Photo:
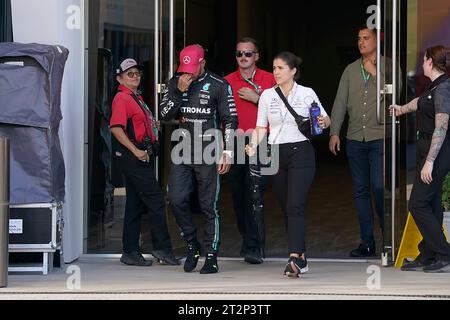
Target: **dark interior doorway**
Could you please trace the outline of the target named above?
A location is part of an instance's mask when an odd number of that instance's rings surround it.
[[[292,0],[279,1],[271,0],[186,0],[186,44],[199,43],[207,49],[208,68],[220,75],[225,75],[235,70],[236,66],[234,55],[236,40],[248,35],[258,40],[261,53],[260,67],[268,71],[272,69],[272,57],[277,53],[284,50],[292,51],[303,58],[301,85],[314,88],[326,110],[330,113],[341,75],[345,67],[359,56],[356,43],[357,29],[372,15],[366,11],[375,1],[318,2],[310,3]],[[351,180],[344,151],[336,158],[328,152],[328,136],[315,140],[317,164],[316,178],[309,195],[306,213],[308,257],[344,258],[359,244],[359,229],[352,196]],[[114,77],[108,77],[122,56],[133,55],[146,65],[147,76],[143,85],[146,99],[151,105],[153,74],[151,67],[153,36],[151,30],[121,29],[114,25],[99,22],[99,4],[93,2],[90,6],[90,70],[93,74],[88,78],[96,80],[90,82],[90,128],[101,128],[101,105],[109,105],[114,92],[106,92],[105,88],[112,88]],[[104,180],[105,168],[91,166],[91,192],[87,248],[89,253],[120,253],[122,226],[120,222],[123,217],[125,198],[122,190],[116,188],[114,196],[104,199]],[[266,195],[267,257],[285,257],[287,253],[287,240],[283,217],[270,187]],[[230,191],[224,176],[221,197],[221,256],[238,257],[241,243],[232,206]],[[169,224],[176,255],[185,255],[185,245],[180,236],[180,232],[169,209]],[[101,132],[91,130],[90,134],[92,162],[100,163],[102,153],[94,152],[101,143],[100,139],[94,141],[93,136],[100,137]],[[151,252],[148,215],[144,219],[142,246],[144,252]],[[200,238],[202,236],[203,216],[196,215]],[[184,17],[177,17],[177,26],[184,24]],[[168,161],[163,160],[165,173],[170,168]],[[376,230],[377,244],[381,245],[379,230]],[[166,181],[162,179],[162,189],[166,189]],[[341,132],[343,137],[346,130],[345,125]],[[95,188],[99,183],[103,188]],[[97,48],[109,48],[104,51]],[[112,222],[107,221],[112,216]]]
[[[246,36],[254,37],[259,43],[261,54],[260,67],[271,72],[272,57],[277,53],[284,50],[291,51],[302,57],[303,63],[300,83],[305,86],[314,88],[326,110],[330,114],[341,75],[346,66],[358,58],[357,39],[358,28],[366,22],[373,13],[367,13],[369,6],[375,5],[376,1],[342,1],[336,2],[320,1],[312,2],[289,0],[281,1],[267,0],[187,0],[186,44],[199,43],[208,49],[207,64],[209,69],[218,74],[225,75],[235,70],[236,66],[233,54],[237,39]],[[316,178],[309,195],[306,213],[308,256],[324,258],[345,258],[349,256],[349,252],[359,244],[359,228],[352,195],[351,179],[344,150],[338,157],[332,156],[328,150],[328,136],[324,136],[314,142],[316,147],[317,171]],[[266,255],[272,257],[285,257],[287,253],[287,240],[282,214],[270,188],[265,197],[266,205],[267,244]],[[225,178],[221,196],[222,236],[220,256],[238,256],[241,244],[233,210],[231,196]],[[381,232],[376,228],[377,247],[381,248]],[[341,130],[341,137],[345,137],[346,124]],[[380,224],[375,220],[375,226]]]

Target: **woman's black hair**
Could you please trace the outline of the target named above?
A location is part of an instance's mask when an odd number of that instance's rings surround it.
[[[446,73],[447,69],[450,65],[450,50],[442,45],[437,45],[426,49],[426,57],[433,60],[433,64],[434,68],[442,72]]]
[[[291,52],[285,51],[276,55],[274,59],[280,59],[284,61],[289,67],[291,70],[295,68],[298,69],[294,77],[296,81],[300,79],[300,66],[302,63],[302,59]]]

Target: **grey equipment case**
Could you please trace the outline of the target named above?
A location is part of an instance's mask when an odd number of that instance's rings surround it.
[[[10,183],[10,204],[48,203],[64,201],[65,191],[65,166],[58,133],[62,115],[60,106],[61,102],[61,87],[65,63],[68,57],[68,50],[60,46],[52,46],[37,44],[0,43],[0,135],[9,139],[11,148],[10,167],[11,176]]]

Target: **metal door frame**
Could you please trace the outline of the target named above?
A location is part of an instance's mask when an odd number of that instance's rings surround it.
[[[385,48],[392,46],[390,52],[385,51],[384,55],[392,58],[392,70],[390,78],[385,71],[385,78],[381,80],[381,76],[377,76],[377,119],[379,124],[384,124],[386,129],[385,136],[386,141],[389,129],[390,131],[391,146],[390,153],[390,190],[386,190],[387,181],[385,176],[384,184],[385,190],[390,192],[390,233],[387,237],[386,219],[383,237],[382,266],[388,266],[395,262],[396,256],[396,215],[398,196],[398,189],[397,176],[399,172],[397,167],[398,147],[397,143],[398,133],[398,122],[395,115],[389,115],[390,119],[385,115],[383,119],[381,110],[382,106],[381,101],[382,97],[390,96],[392,104],[397,104],[399,99],[398,95],[399,91],[397,78],[400,67],[400,62],[398,58],[399,50],[399,32],[398,28],[400,20],[399,10],[400,0],[384,0],[384,8],[382,5],[382,0],[377,0],[377,62],[377,75],[381,75],[382,67],[386,69],[386,65],[382,66],[381,60],[381,27],[383,21],[385,28],[385,39],[391,38],[391,43],[385,41]],[[384,19],[382,20],[382,10],[384,10]],[[388,105],[384,105],[386,113]],[[387,160],[385,160],[385,171],[386,167]],[[387,26],[392,25],[390,30]]]

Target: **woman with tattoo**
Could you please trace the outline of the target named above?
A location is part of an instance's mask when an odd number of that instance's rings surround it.
[[[423,241],[419,245],[420,254],[414,261],[405,263],[402,267],[402,271],[422,271],[430,273],[450,272],[450,245],[446,240],[442,227],[443,221],[443,210],[441,201],[442,193],[442,185],[445,177],[450,171],[450,136],[449,125],[450,103],[450,80],[447,74],[447,68],[450,63],[450,50],[442,46],[435,46],[426,50],[423,62],[424,75],[430,78],[432,82],[421,96],[402,106],[393,105],[389,108],[397,117],[407,113],[417,111],[418,140],[417,145],[417,172],[410,199],[409,209],[423,237]]]

